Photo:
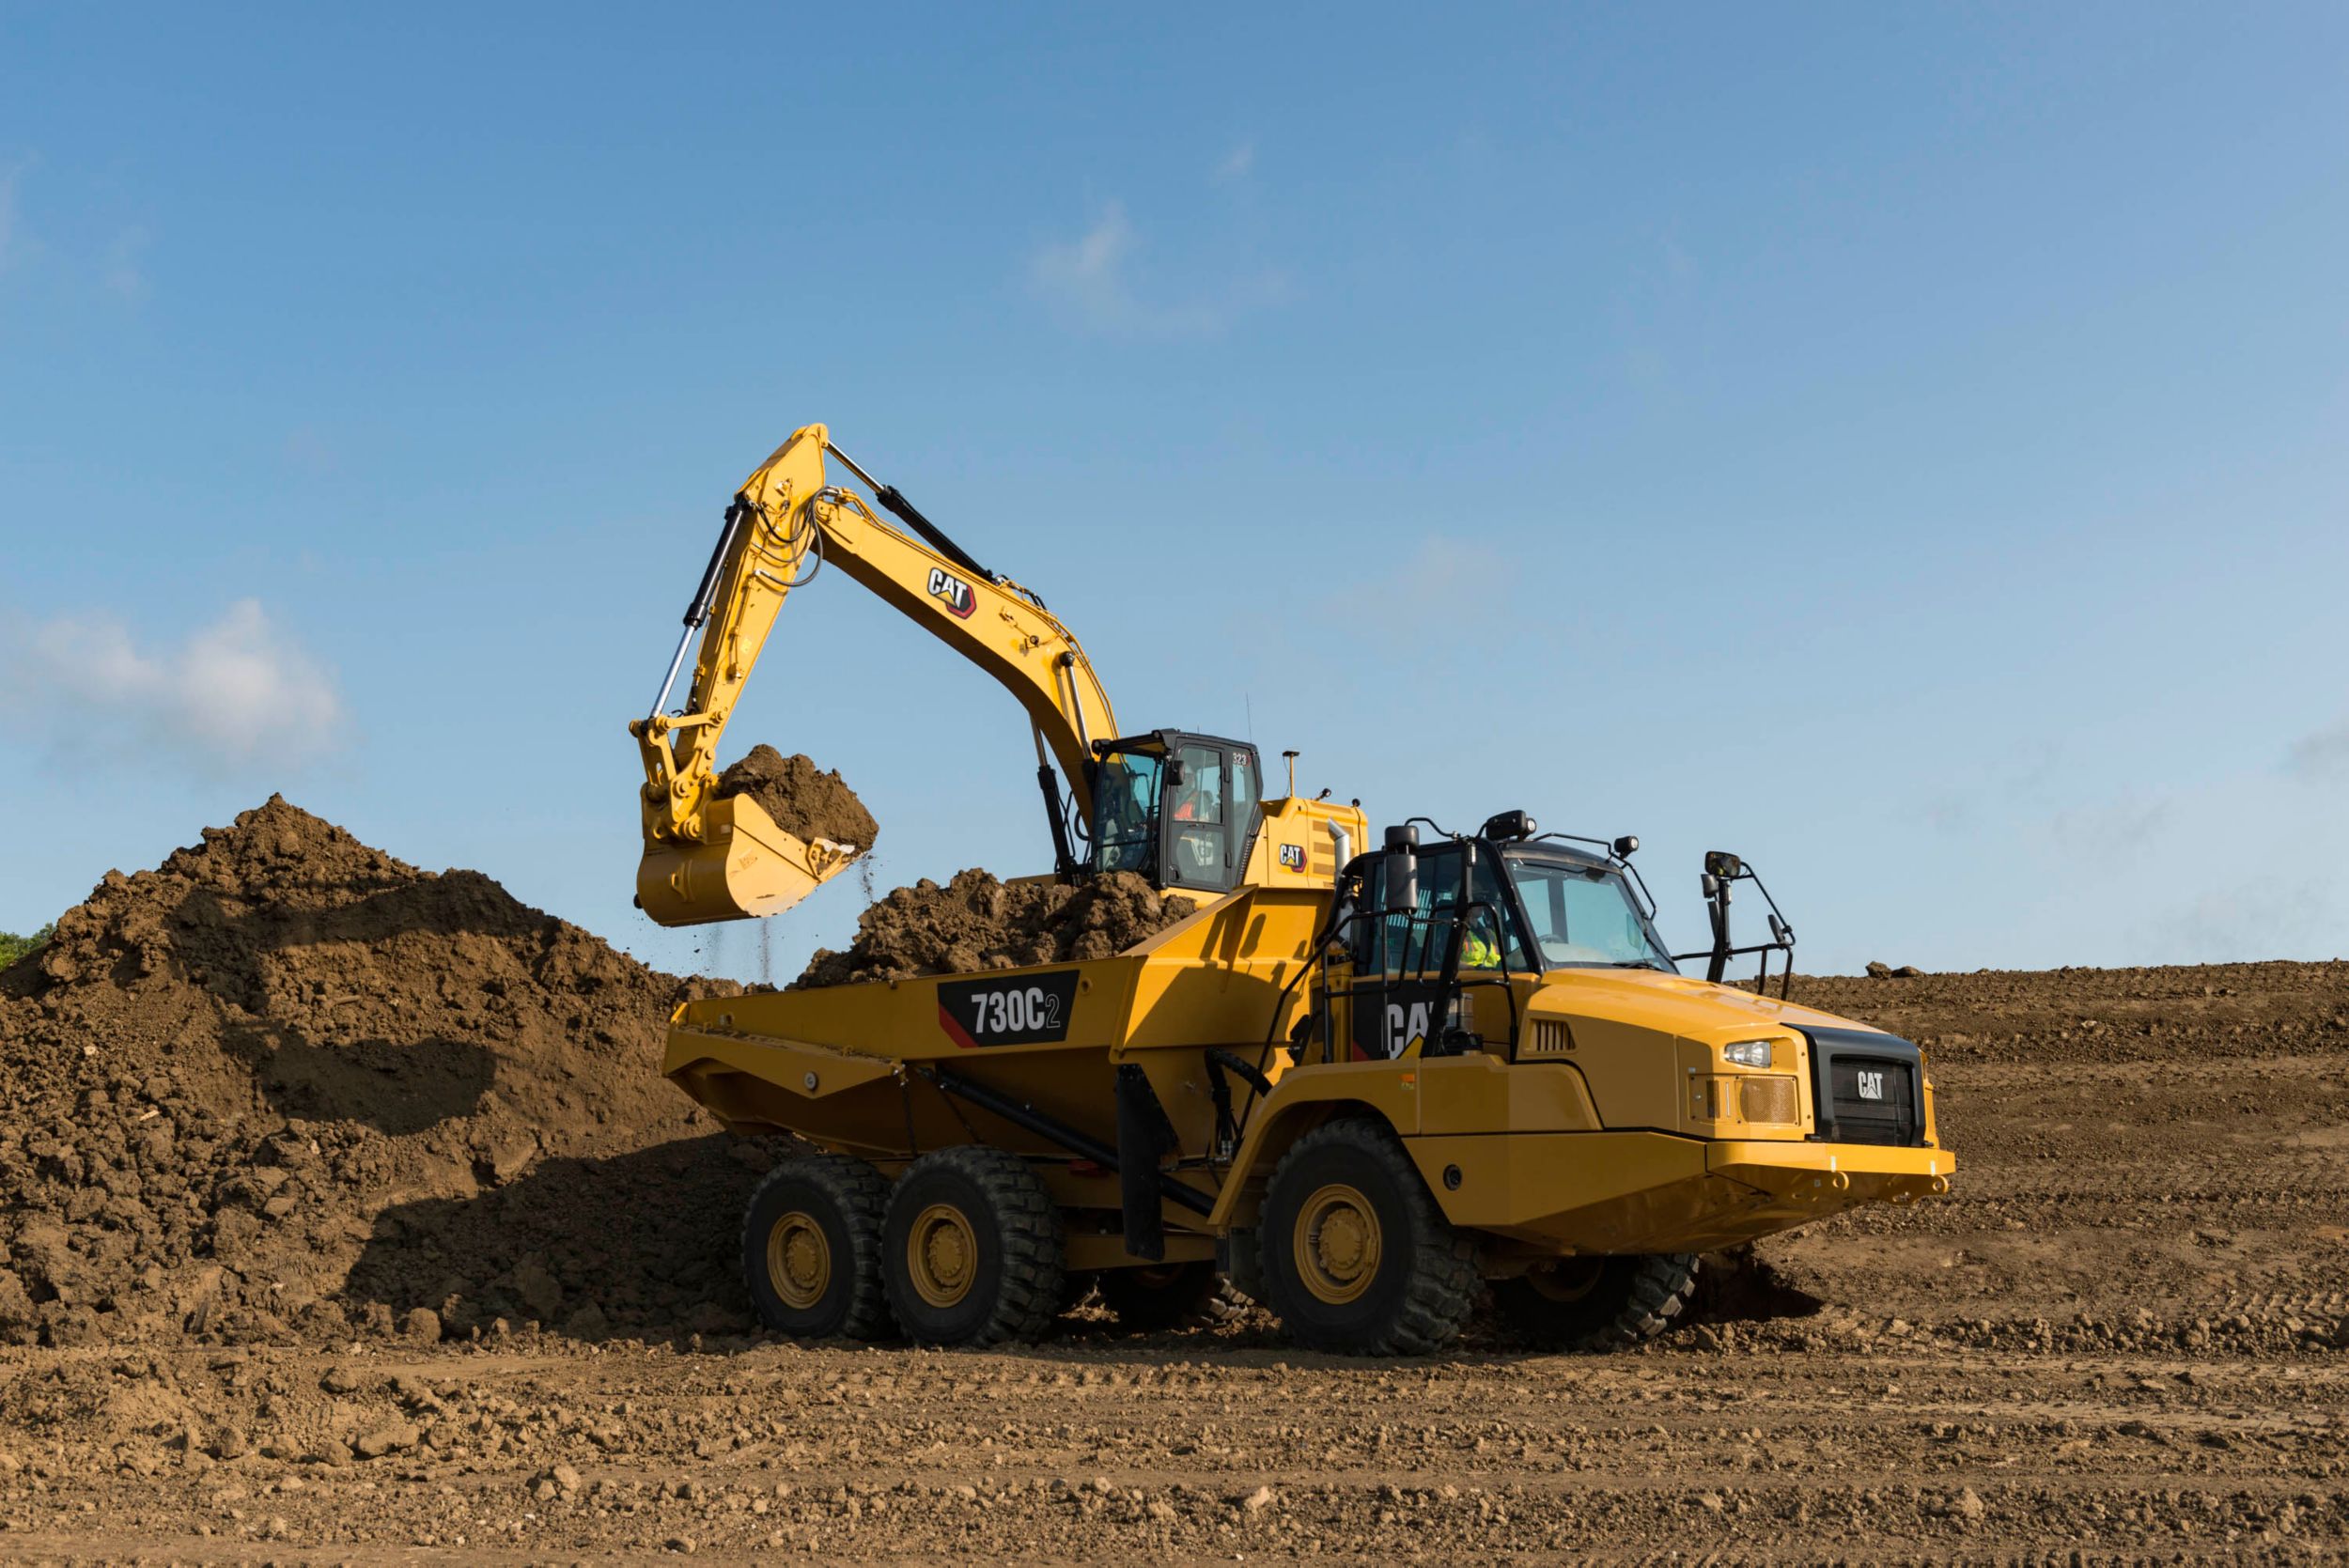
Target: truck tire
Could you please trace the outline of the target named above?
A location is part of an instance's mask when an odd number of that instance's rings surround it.
[[[788,1158],[773,1168],[755,1188],[746,1209],[740,1240],[745,1281],[758,1318],[772,1329],[802,1338],[880,1338],[892,1330],[881,1269],[881,1229],[888,1187],[880,1173],[863,1161],[839,1155],[824,1154]]]
[[[1217,1264],[1237,1294],[1251,1303],[1264,1299],[1266,1293],[1261,1268],[1261,1256],[1256,1233],[1252,1228],[1233,1227],[1218,1239],[1216,1256]]]
[[[891,1308],[906,1336],[921,1343],[981,1346],[1037,1339],[1058,1315],[1065,1287],[1060,1217],[1041,1182],[1019,1157],[1001,1149],[965,1144],[934,1152],[914,1161],[891,1190],[882,1227],[882,1271]]]
[[[1245,1312],[1249,1302],[1210,1259],[1167,1265],[1120,1268],[1102,1273],[1098,1286],[1103,1302],[1128,1328],[1148,1332],[1182,1327],[1217,1327],[1234,1321]]]
[[[1306,1133],[1284,1154],[1272,1174],[1257,1232],[1267,1302],[1295,1342],[1309,1348],[1355,1355],[1420,1355],[1439,1349],[1456,1337],[1479,1292],[1472,1239],[1449,1224],[1393,1133],[1377,1123],[1351,1120],[1325,1124]]]
[[[1494,1303],[1501,1321],[1515,1337],[1537,1348],[1591,1352],[1626,1348],[1661,1333],[1680,1315],[1692,1296],[1700,1267],[1697,1254],[1600,1255],[1564,1259],[1494,1284]]]

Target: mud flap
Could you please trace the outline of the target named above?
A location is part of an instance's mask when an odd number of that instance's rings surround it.
[[[1117,1067],[1116,1089],[1117,1150],[1125,1247],[1129,1255],[1154,1262],[1164,1260],[1165,1247],[1161,1207],[1164,1188],[1159,1161],[1176,1143],[1174,1131],[1142,1066],[1124,1063]]]

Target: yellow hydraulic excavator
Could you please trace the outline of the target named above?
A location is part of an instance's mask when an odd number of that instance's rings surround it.
[[[1487,1284],[1502,1319],[1531,1343],[1580,1349],[1626,1344],[1665,1328],[1691,1297],[1700,1254],[1858,1205],[1946,1193],[1954,1160],[1938,1141],[1923,1053],[1891,1034],[1766,994],[1772,955],[1791,960],[1793,934],[1750,866],[1716,852],[1703,871],[1713,943],[1698,955],[1669,954],[1634,858],[1638,841],[1547,833],[1515,809],[1456,833],[1414,817],[1369,851],[1360,806],[1287,793],[1268,800],[1253,745],[1176,728],[1124,735],[1082,647],[1034,593],[988,569],[806,426],[738,490],[652,713],[631,724],[645,761],[639,903],[669,925],[779,912],[848,866],[862,846],[795,837],[749,799],[716,794],[716,745],[787,593],[828,565],[863,584],[992,675],[1020,702],[1032,724],[1058,880],[1132,871],[1202,907],[1119,955],[1084,961],[713,999],[674,1014],[663,1071],[734,1131],[795,1133],[821,1151],[780,1163],[752,1197],[741,1235],[744,1279],[763,1320],[781,1332],[979,1344],[1031,1338],[1090,1289],[1137,1327],[1212,1319],[1253,1296],[1303,1345],[1364,1355],[1426,1352],[1451,1340]],[[1734,943],[1731,896],[1750,885],[1766,903],[1768,940]],[[864,484],[898,527],[826,473],[827,454]],[[1752,989],[1724,983],[1731,960],[1760,955]],[[673,711],[669,696],[698,639],[689,696]]]
[[[1076,637],[1026,588],[980,566],[891,487],[875,482],[814,425],[800,429],[743,483],[685,617],[685,629],[651,713],[629,726],[639,741],[646,772],[638,903],[655,922],[675,925],[781,912],[849,865],[858,847],[802,840],[774,823],[753,798],[717,795],[718,741],[789,591],[829,565],[866,587],[993,676],[1019,701],[1031,721],[1058,877],[1080,873],[1073,837],[1096,827],[1097,783],[1106,788],[1096,859],[1104,868],[1139,870],[1168,886],[1221,893],[1239,883],[1327,886],[1358,840],[1360,810],[1294,798],[1265,806],[1255,749],[1227,740],[1170,731],[1122,738],[1109,698]],[[1161,845],[1147,838],[1162,787],[1179,787],[1196,814],[1230,808],[1239,820],[1189,820]],[[826,454],[858,477],[911,532],[884,523],[856,492],[827,483]],[[698,638],[688,702],[675,714],[663,711]],[[1065,803],[1053,764],[1068,781]]]

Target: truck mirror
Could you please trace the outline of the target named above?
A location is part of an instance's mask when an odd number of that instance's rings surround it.
[[[1390,915],[1406,915],[1417,912],[1417,830],[1414,825],[1406,824],[1386,829],[1384,862],[1384,912]]]
[[[1734,880],[1741,875],[1744,869],[1741,862],[1737,856],[1725,851],[1707,851],[1704,857],[1704,870],[1707,875],[1724,880]]]
[[[1417,859],[1415,846],[1402,846],[1388,848],[1385,859],[1385,912],[1391,915],[1415,913],[1417,908]]]
[[[1178,757],[1169,757],[1164,765],[1165,780],[1168,786],[1178,786],[1186,782],[1187,770],[1183,760]]]

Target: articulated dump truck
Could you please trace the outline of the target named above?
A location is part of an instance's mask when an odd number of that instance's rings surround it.
[[[1589,1350],[1632,1343],[1667,1327],[1691,1296],[1700,1255],[1863,1204],[1946,1193],[1954,1161],[1939,1143],[1922,1052],[1903,1039],[1766,994],[1768,965],[1794,939],[1772,903],[1766,941],[1733,945],[1732,889],[1761,883],[1734,855],[1708,855],[1703,877],[1714,941],[1685,959],[1667,953],[1629,840],[1545,834],[1519,810],[1455,833],[1421,821],[1387,829],[1375,851],[1360,807],[1298,795],[1264,800],[1252,745],[1174,729],[1121,736],[1081,650],[1027,590],[981,568],[886,486],[873,489],[920,541],[822,481],[823,427],[810,427],[771,458],[738,496],[670,676],[700,635],[693,697],[633,725],[646,751],[646,853],[639,901],[671,924],[751,913],[838,874],[857,846],[801,844],[771,821],[694,811],[724,708],[709,697],[750,627],[752,658],[782,596],[820,551],[1002,677],[1030,710],[1061,880],[1134,872],[1202,907],[1120,954],[1093,960],[709,999],[677,1010],[663,1070],[734,1132],[791,1132],[821,1151],[778,1164],[751,1200],[740,1237],[747,1285],[764,1321],[781,1332],[978,1345],[1032,1339],[1090,1291],[1137,1327],[1213,1320],[1253,1297],[1303,1346],[1372,1356],[1425,1353],[1454,1339],[1482,1294],[1525,1343]],[[1723,982],[1727,964],[1755,953],[1764,970],[1750,988]]]

